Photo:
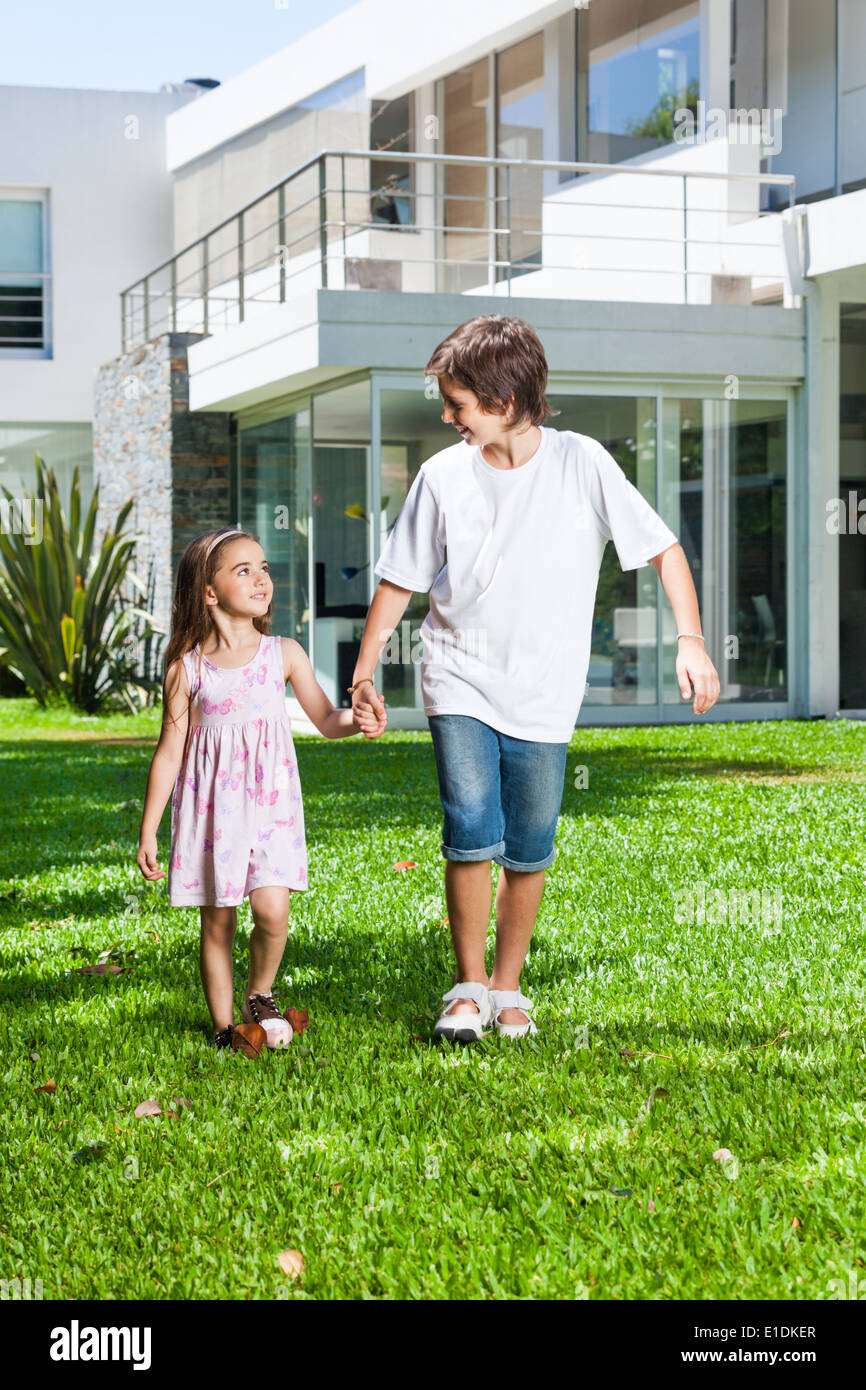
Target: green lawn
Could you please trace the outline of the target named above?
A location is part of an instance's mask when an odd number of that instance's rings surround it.
[[[45,1298],[356,1298],[825,1299],[832,1279],[866,1278],[866,1051],[864,798],[866,727],[845,721],[580,730],[572,740],[557,845],[522,986],[536,1005],[539,1038],[515,1044],[493,1037],[472,1049],[433,1048],[429,1031],[451,977],[435,767],[427,733],[391,733],[378,743],[297,738],[309,849],[311,891],[296,898],[278,995],[310,1011],[311,1027],[286,1052],[255,1060],[210,1050],[197,966],[198,911],[168,908],[164,883],[146,885],[135,864],[141,801],[159,713],[88,720],[40,712],[31,700],[0,701],[3,1143],[0,1277],[42,1279]],[[136,953],[129,973],[99,978],[71,973],[120,938]],[[739,892],[781,892],[781,918],[734,922]],[[134,1119],[138,1102],[184,1096],[192,1103],[178,1118]],[[249,909],[239,910],[236,977],[238,1008],[245,978]],[[708,920],[684,922],[680,893],[708,893]],[[303,1251],[307,1272],[290,1283],[276,1261],[287,1247]],[[587,766],[589,787],[574,787],[576,766]],[[166,868],[169,811],[159,839]]]

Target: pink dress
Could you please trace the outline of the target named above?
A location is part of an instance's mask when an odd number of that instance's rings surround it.
[[[177,779],[172,798],[172,841],[168,880],[169,903],[173,906],[203,905],[238,906],[253,888],[276,885],[299,891],[307,889],[307,860],[303,813],[297,761],[285,705],[285,685],[279,636],[262,635],[258,653],[246,667],[225,669],[202,657],[200,679],[198,645],[183,657],[193,699],[191,715],[193,726],[186,762]]]

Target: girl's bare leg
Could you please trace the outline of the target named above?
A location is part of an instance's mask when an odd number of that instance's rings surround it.
[[[267,886],[251,890],[249,898],[254,924],[249,943],[249,957],[250,969],[248,986],[245,992],[245,1000],[257,993],[270,994],[285,950],[289,912],[290,889],[277,886]]]
[[[212,1018],[214,1033],[233,1023],[233,988],[232,949],[237,923],[236,907],[201,906],[200,910],[201,922],[200,953],[200,971],[205,998]]]

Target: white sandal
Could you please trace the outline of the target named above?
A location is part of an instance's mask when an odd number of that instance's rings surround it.
[[[493,1010],[493,1020],[500,1036],[511,1037],[520,1037],[537,1034],[538,1030],[529,1013],[533,1005],[519,990],[513,991],[492,990],[490,994]],[[509,1008],[517,1008],[526,1013],[528,1021],[524,1024],[504,1024],[499,1022],[499,1017],[502,1011]]]
[[[492,1020],[493,1010],[491,996],[488,986],[480,982],[463,982],[457,984],[442,997],[448,1007],[440,1016],[433,1028],[434,1040],[444,1039],[448,1041],[469,1042],[480,1040],[484,1029]],[[449,1012],[450,1006],[461,1000],[470,1000],[477,1005],[479,1012],[474,1014],[463,1012],[455,1015]]]

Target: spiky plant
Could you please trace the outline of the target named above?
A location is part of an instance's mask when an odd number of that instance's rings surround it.
[[[36,490],[22,499],[15,499],[5,486],[0,543],[0,662],[21,679],[40,705],[66,703],[89,713],[111,705],[135,712],[154,698],[161,687],[148,658],[144,675],[137,670],[136,649],[143,643],[147,659],[154,639],[164,633],[147,610],[137,605],[134,597],[147,591],[131,567],[138,535],[122,531],[134,501],[125,502],[97,548],[94,544],[99,490],[97,486],[82,523],[79,469],[74,470],[67,523],[53,470],[46,470],[42,458],[36,453]]]

